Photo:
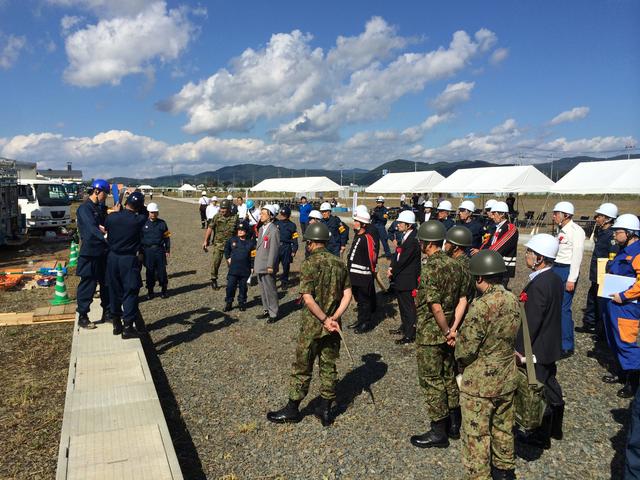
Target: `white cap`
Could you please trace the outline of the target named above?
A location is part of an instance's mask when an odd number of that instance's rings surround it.
[[[525,246],[538,254],[548,258],[555,259],[557,255],[559,247],[559,242],[557,238],[549,234],[543,233],[532,236]]]
[[[608,217],[613,219],[617,218],[618,214],[618,209],[616,205],[612,203],[603,203],[599,208],[595,210],[595,213],[601,214]]]
[[[563,201],[556,204],[553,209],[554,212],[561,212],[570,215],[574,215],[575,211],[573,204],[569,202]]]
[[[369,211],[365,204],[364,206],[363,204],[356,206],[355,213],[354,215],[358,214],[360,212],[366,212],[368,215]]]
[[[317,219],[318,220],[322,219],[322,214],[317,210],[311,210],[309,214],[309,218]]]
[[[415,224],[416,220],[414,212],[410,210],[402,210],[397,218],[397,221],[409,224]]]
[[[433,202],[431,200],[427,200],[423,203],[423,207],[426,208],[433,208]]]
[[[369,224],[370,222],[370,215],[368,211],[367,211],[365,206],[365,209],[361,209],[357,208],[353,216],[353,219],[361,223]]]
[[[201,194],[202,196],[206,196],[207,194],[207,192],[206,191],[202,191]]]
[[[492,206],[491,209],[491,213],[509,213],[509,209],[507,204],[506,203],[506,202],[499,201],[495,201]]]
[[[376,202],[385,202],[385,198],[383,196],[379,196],[376,198]]]
[[[451,202],[447,200],[442,200],[438,205],[437,210],[449,211],[453,211],[453,207]]]
[[[214,196],[210,198],[210,202],[218,201],[217,195],[216,197],[214,194]]]
[[[226,197],[227,200],[233,200],[233,196],[230,194],[229,193]]]
[[[152,202],[147,205],[147,211],[150,212],[159,212],[159,209],[157,203]]]
[[[262,209],[260,210],[266,210],[273,216],[275,216],[276,212],[274,206],[270,204],[266,204],[260,208]]]
[[[485,210],[490,210],[495,203],[496,203],[496,200],[494,199],[490,199],[486,201],[484,207]]]
[[[461,209],[465,209],[471,212],[474,212],[475,210],[475,206],[474,202],[469,200],[464,200],[466,201],[461,202],[460,206],[457,208]]]
[[[322,203],[319,210],[322,212],[323,211],[330,211],[332,208],[330,204],[331,203],[325,202],[323,203]]]
[[[637,232],[640,231],[640,220],[636,215],[632,214],[623,214],[618,217],[611,228],[615,230],[616,229],[632,230]]]

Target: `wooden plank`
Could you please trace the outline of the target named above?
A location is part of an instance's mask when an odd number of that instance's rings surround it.
[[[0,314],[0,326],[17,325],[32,323],[33,315],[32,311],[27,313],[4,313]]]
[[[70,314],[68,313],[63,313],[55,315],[39,316],[33,316],[32,323],[39,323],[51,321],[58,321],[71,320],[75,319],[75,312]]]

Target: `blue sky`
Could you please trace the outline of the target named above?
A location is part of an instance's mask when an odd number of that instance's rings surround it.
[[[459,1],[455,2],[381,1],[317,2],[105,0],[0,0],[0,89],[4,114],[0,116],[0,156],[38,162],[43,168],[61,168],[70,160],[89,177],[118,175],[155,176],[174,172],[197,172],[240,163],[339,168],[340,164],[367,169],[397,157],[420,161],[479,160],[534,163],[572,155],[610,156],[638,149],[640,110],[639,1]]]

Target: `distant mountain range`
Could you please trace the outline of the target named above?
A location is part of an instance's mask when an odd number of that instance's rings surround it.
[[[298,169],[269,165],[245,164],[226,166],[214,171],[207,171],[196,174],[179,174],[149,178],[116,177],[109,179],[110,182],[131,185],[148,184],[154,186],[179,186],[185,183],[196,185],[202,184],[213,186],[221,185],[228,186],[250,187],[267,178],[282,177],[326,176],[336,182],[346,185],[353,183],[359,185],[370,185],[381,177],[385,169],[391,173],[434,170],[446,177],[459,169],[498,166],[505,166],[505,164],[495,164],[483,161],[467,161],[426,163],[401,159],[397,159],[382,164],[371,170],[359,169],[330,170],[318,169]],[[535,164],[536,168],[551,178],[556,181],[581,162],[623,159],[627,155],[620,155],[615,157],[605,158],[599,158],[583,156],[562,158],[551,162]],[[630,158],[640,158],[639,154],[634,154]]]

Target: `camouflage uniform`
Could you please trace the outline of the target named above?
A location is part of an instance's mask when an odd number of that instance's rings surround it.
[[[339,357],[340,337],[337,332],[332,333],[326,330],[321,323],[306,307],[301,314],[300,328],[292,371],[289,396],[291,400],[302,400],[309,390],[315,358],[319,356],[319,373],[321,385],[321,397],[330,401],[335,398],[335,386],[337,378],[336,361]],[[344,290],[351,287],[348,271],[344,263],[324,247],[311,253],[301,266],[300,277],[300,294],[311,294],[315,301],[326,315],[334,314],[340,304]]]
[[[493,285],[472,303],[455,347],[455,356],[463,372],[461,387],[462,433],[462,458],[468,479],[491,479],[491,465],[504,470],[513,469],[515,465],[514,456],[514,440],[512,431],[514,420],[513,401],[517,378],[517,369],[514,357],[516,335],[521,322],[518,301],[515,296],[501,285]]]
[[[453,325],[455,308],[459,300],[461,288],[460,269],[457,263],[442,251],[438,251],[424,261],[422,266],[416,301],[417,314],[416,343],[419,382],[426,399],[428,416],[433,423],[449,416],[449,410],[459,407],[459,394],[455,379],[453,349],[446,344],[446,339],[433,316],[430,305],[436,303],[441,305],[449,326]]]
[[[475,295],[475,280],[473,276],[470,272],[470,258],[466,255],[460,255],[454,259],[458,264],[461,269],[461,296],[466,296],[468,302],[471,302]]]
[[[211,280],[217,280],[219,267],[224,257],[224,248],[226,243],[231,237],[235,235],[238,223],[238,219],[237,215],[230,215],[226,216],[218,214],[207,222],[207,227],[212,229],[212,234],[211,247],[212,253]]]

